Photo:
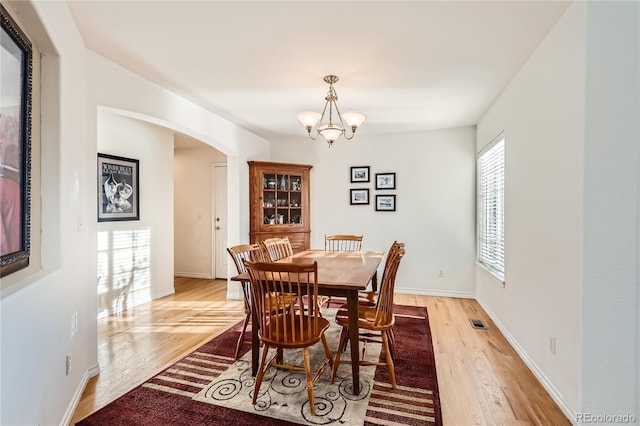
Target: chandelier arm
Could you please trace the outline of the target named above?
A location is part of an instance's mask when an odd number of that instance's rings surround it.
[[[347,140],[351,140],[355,136],[355,132],[356,128],[353,126],[351,126],[352,132],[351,138],[346,135],[346,131],[344,134],[343,132],[343,137]]]
[[[336,111],[337,114],[340,121],[340,124],[343,129],[345,129],[345,126],[340,112],[338,108],[337,102],[334,102],[335,107]]]
[[[337,103],[335,104],[336,110],[336,111],[340,120],[341,127],[344,129],[342,135],[346,140],[351,140],[355,136],[355,132],[357,128],[356,126],[345,126],[342,117],[341,113],[340,113],[338,108]],[[348,127],[350,127],[352,133],[350,137],[347,136],[346,129]]]
[[[331,102],[327,101],[326,100],[325,105],[320,119],[316,125],[316,131],[318,134],[319,136],[319,129],[322,125],[327,107],[330,103]],[[331,117],[329,120],[330,120],[331,123]]]

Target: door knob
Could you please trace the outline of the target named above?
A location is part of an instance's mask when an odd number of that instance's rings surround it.
[[[219,230],[222,228],[220,226],[215,226],[217,227],[214,229]]]

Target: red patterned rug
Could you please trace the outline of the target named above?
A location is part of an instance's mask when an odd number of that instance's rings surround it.
[[[241,323],[223,333],[151,379],[79,422],[79,426],[108,425],[190,426],[219,425],[285,425],[289,424],[348,425],[442,425],[433,347],[426,308],[395,306],[396,322],[394,329],[396,345],[395,367],[397,388],[392,390],[386,367],[361,367],[361,395],[355,398],[349,391],[350,384],[349,364],[341,365],[335,385],[329,383],[330,372],[326,372],[316,386],[316,417],[309,413],[303,376],[273,369],[264,378],[258,403],[254,406],[251,401],[254,380],[250,373],[250,356],[248,344],[244,348],[245,354],[236,362],[233,357]],[[327,336],[331,349],[337,345],[333,342],[340,328],[332,328]],[[380,357],[378,345],[369,345],[367,349],[368,356]],[[288,356],[295,357],[299,355],[292,351]],[[321,356],[324,351],[317,345]]]

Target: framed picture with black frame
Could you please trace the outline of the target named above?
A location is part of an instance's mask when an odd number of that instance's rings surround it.
[[[118,221],[139,220],[139,160],[105,154],[98,153],[98,222],[111,221]]]
[[[396,211],[396,195],[376,195],[376,208],[375,206],[376,211]]]
[[[375,177],[376,181],[376,190],[396,189],[396,173],[376,173]]]
[[[32,44],[3,6],[0,4],[1,33],[0,38],[0,46],[2,58],[2,70],[0,74],[0,85],[2,92],[0,99],[0,197],[0,221],[2,228],[0,232],[0,278],[29,267],[31,237],[31,163],[33,55]]]
[[[366,183],[370,182],[370,166],[357,166],[350,168],[350,183]]]
[[[350,205],[370,205],[369,198],[369,188],[363,189],[350,189]]]

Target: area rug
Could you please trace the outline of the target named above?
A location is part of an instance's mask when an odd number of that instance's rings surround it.
[[[296,424],[321,425],[442,425],[432,340],[426,308],[395,306],[396,322],[394,329],[396,344],[395,366],[397,389],[392,388],[386,366],[360,367],[360,395],[354,396],[351,391],[352,384],[349,364],[341,364],[335,383],[330,384],[330,371],[325,372],[315,386],[316,416],[311,415],[305,385],[304,373],[271,369],[263,380],[257,403],[252,405],[254,382],[251,372],[249,346],[245,344],[243,356],[234,361],[235,345],[241,328],[239,324],[207,343],[154,377],[78,423],[81,426],[106,425],[200,426],[209,425],[277,425]],[[330,348],[336,348],[340,328],[331,319],[332,327],[327,333]],[[367,358],[383,360],[379,344],[367,343]],[[301,359],[300,351],[285,351],[285,358]],[[312,348],[312,354],[323,357],[322,345]],[[325,316],[331,317],[335,310],[326,311]],[[342,359],[349,359],[347,350]]]

